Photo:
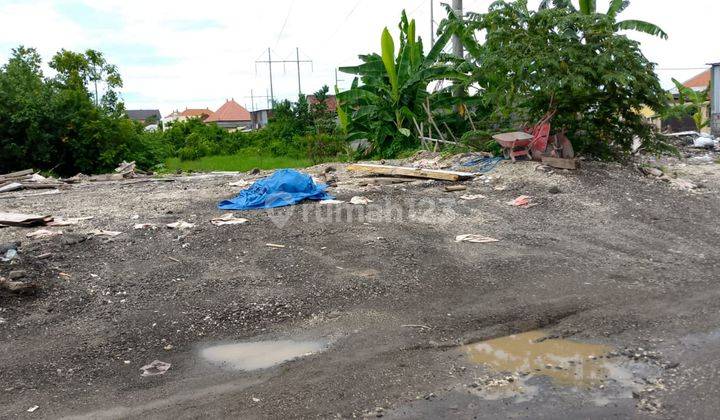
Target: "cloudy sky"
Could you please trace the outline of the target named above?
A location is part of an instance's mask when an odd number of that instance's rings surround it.
[[[128,108],[159,108],[164,114],[187,107],[218,108],[226,98],[232,98],[249,108],[253,107],[249,95],[264,96],[269,89],[267,64],[255,64],[255,60],[266,60],[268,46],[275,60],[292,60],[299,47],[301,60],[313,60],[301,65],[302,89],[308,94],[325,84],[335,84],[335,69],[339,66],[355,64],[357,54],[379,50],[379,34],[385,25],[395,31],[400,12],[404,9],[419,22],[419,35],[428,40],[430,32],[430,0],[284,0],[244,1],[206,0],[202,1],[164,0],[0,0],[0,63],[5,63],[12,48],[20,44],[37,48],[46,61],[61,48],[79,51],[89,48],[102,50],[110,62],[118,65],[125,83],[122,93]],[[638,34],[628,34],[642,43],[645,54],[659,65],[659,74],[665,85],[674,77],[684,80],[699,72],[696,68],[720,59],[720,45],[711,41],[720,11],[718,0],[687,0],[683,2],[648,0],[634,0],[621,17],[625,19],[639,18],[658,24],[670,34],[670,40],[666,41]],[[297,98],[297,70],[294,64],[277,64],[273,67],[275,99]],[[465,10],[485,11],[492,0],[465,0]],[[437,22],[443,17],[439,0],[434,2]],[[350,77],[339,74],[341,88],[350,82]],[[255,98],[255,108],[265,107],[265,98]],[[606,9],[608,0],[598,0],[600,9]],[[540,0],[530,0],[532,6]]]

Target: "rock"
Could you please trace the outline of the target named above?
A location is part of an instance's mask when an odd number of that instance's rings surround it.
[[[641,170],[645,175],[649,176],[660,177],[664,175],[663,171],[657,168],[653,167],[642,167]]]
[[[261,172],[259,168],[253,168],[250,172],[251,175],[255,175],[260,173]]]
[[[551,194],[560,194],[561,192],[560,188],[556,186],[553,186],[549,188],[548,192]]]
[[[336,170],[336,168],[332,166],[327,166],[329,167],[326,167],[324,171],[326,174],[331,172],[335,172]]]
[[[538,172],[548,173],[553,172],[553,168],[549,166],[545,165],[538,165],[537,167],[536,165],[535,171]]]
[[[13,270],[8,275],[11,280],[16,280],[22,278],[26,276],[26,271],[22,270]]]
[[[77,234],[66,234],[68,235],[64,235],[62,241],[63,245],[69,246],[81,243],[87,240],[87,237],[83,235]]]
[[[16,250],[21,246],[21,242],[17,241],[15,242],[9,242],[0,244],[0,254],[4,254],[9,250]]]

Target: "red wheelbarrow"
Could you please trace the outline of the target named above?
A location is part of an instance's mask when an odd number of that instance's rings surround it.
[[[531,129],[525,131],[521,131],[497,134],[492,137],[503,149],[503,156],[515,162],[517,157],[526,156],[530,159],[535,159],[539,160],[547,148],[551,128],[550,122],[555,112],[549,112]]]

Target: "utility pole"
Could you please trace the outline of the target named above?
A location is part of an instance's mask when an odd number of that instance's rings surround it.
[[[253,90],[251,88],[250,95],[251,96],[246,96],[243,98],[250,98],[251,100],[251,111],[254,111],[253,112],[257,110],[255,107],[255,99],[264,99],[269,100],[271,96],[269,96],[266,91],[266,95],[255,95]]]
[[[456,35],[453,35],[452,39],[453,53],[456,57],[462,58],[464,57],[463,48],[460,38]],[[463,7],[462,0],[452,0],[452,7],[453,11],[459,19],[463,19]],[[463,96],[463,91],[461,85],[456,83],[453,90],[453,97],[459,97]]]
[[[256,61],[256,63],[267,63],[269,67],[270,75],[270,97],[273,104],[274,104],[274,93],[273,89],[272,68],[273,63],[297,63],[298,79],[298,90],[299,94],[302,94],[301,84],[300,63],[309,63],[312,65],[312,60],[300,60],[299,55],[299,48],[296,48],[296,60],[272,60],[270,50],[268,47],[268,60]]]
[[[720,63],[713,63],[711,66],[711,100],[710,121],[711,131],[712,135],[717,137],[720,136]]]
[[[435,42],[435,38],[434,19],[434,0],[430,0],[430,19],[431,39],[431,43],[430,48],[434,47]]]

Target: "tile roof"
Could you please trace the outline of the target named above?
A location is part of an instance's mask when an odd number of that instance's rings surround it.
[[[233,100],[231,99],[224,104],[212,115],[207,118],[204,122],[213,122],[236,121],[251,121],[251,116],[248,110],[243,107]]]
[[[336,98],[334,95],[328,95],[325,101],[326,104],[329,112],[336,112],[337,103]],[[310,105],[313,105],[319,103],[319,100],[313,95],[307,95],[307,100]]]
[[[214,112],[206,108],[204,109],[186,109],[180,113],[180,116],[188,118],[197,117],[206,117],[210,116],[214,114]]]
[[[140,121],[144,121],[151,117],[155,117],[158,122],[162,118],[159,110],[155,109],[156,110],[126,110],[126,115],[132,120]]]
[[[697,75],[682,84],[685,86],[691,88],[702,88],[702,89],[706,88],[710,85],[711,79],[711,71],[712,70],[708,69]]]

